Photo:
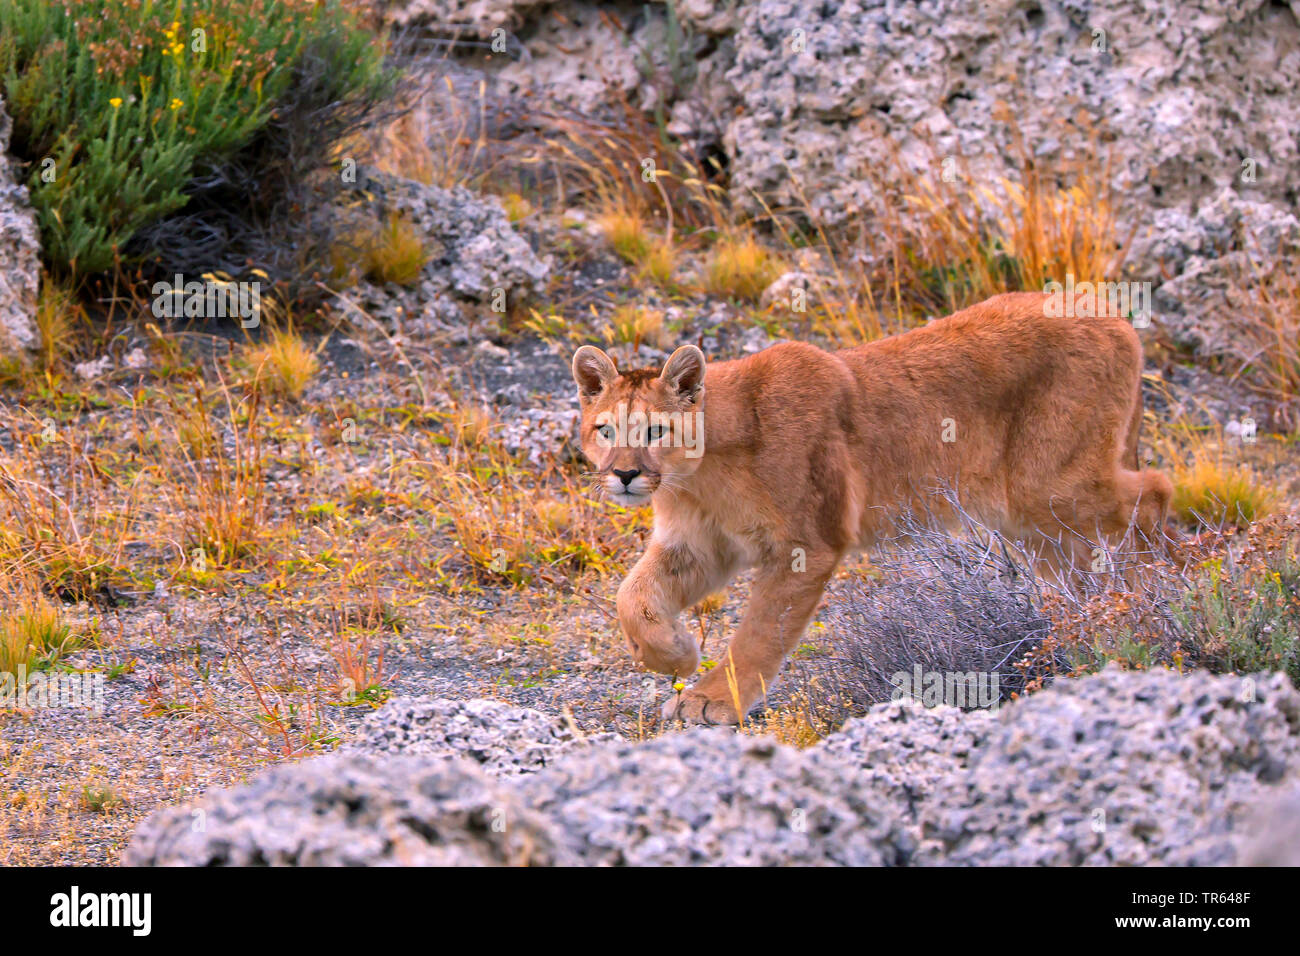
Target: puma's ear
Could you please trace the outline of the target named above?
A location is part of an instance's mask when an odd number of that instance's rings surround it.
[[[673,387],[679,396],[694,402],[702,391],[706,361],[701,349],[693,345],[684,345],[675,350],[666,363],[660,376],[660,380]]]
[[[572,374],[579,388],[581,398],[588,399],[593,398],[601,392],[604,387],[618,375],[616,365],[605,352],[593,346],[583,346],[576,351],[572,363]]]

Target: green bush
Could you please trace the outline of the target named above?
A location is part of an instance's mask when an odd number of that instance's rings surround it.
[[[1226,572],[1221,562],[1211,562],[1176,606],[1173,612],[1206,666],[1217,672],[1249,673],[1259,670],[1284,671],[1300,687],[1300,564],[1293,553],[1270,553],[1262,569],[1235,577]]]
[[[303,57],[330,57],[324,72],[333,102],[381,97],[392,79],[382,66],[382,50],[340,0],[96,0],[0,0],[0,79],[14,124],[13,151],[31,164],[28,184],[40,223],[47,264],[56,273],[82,276],[104,271],[136,232],[187,205],[187,187],[199,169],[209,169],[251,142],[295,95]],[[329,142],[319,144],[321,165],[328,161]]]

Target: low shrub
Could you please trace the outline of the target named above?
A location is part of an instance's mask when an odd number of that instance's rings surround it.
[[[795,684],[793,698],[803,702],[813,725],[824,733],[877,704],[894,699],[900,686],[896,675],[922,673],[997,675],[997,701],[1024,691],[1029,677],[1014,665],[1050,635],[1050,622],[1043,609],[1043,595],[1028,556],[970,520],[962,535],[936,529],[931,521],[905,517],[898,537],[881,545],[874,554],[871,570],[830,593],[822,637],[795,654],[792,668]]]

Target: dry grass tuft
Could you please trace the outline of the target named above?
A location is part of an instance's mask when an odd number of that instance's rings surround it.
[[[663,289],[672,290],[675,286],[675,275],[677,268],[677,249],[669,240],[657,239],[651,242],[642,259],[640,277],[652,281]]]
[[[1244,527],[1270,513],[1279,500],[1276,489],[1260,481],[1248,464],[1228,462],[1222,452],[1216,454],[1204,449],[1196,452],[1190,463],[1173,465],[1175,493],[1172,508],[1179,519],[1189,524],[1219,528],[1229,526]]]
[[[782,272],[782,264],[775,254],[762,245],[749,233],[740,234],[732,232],[721,238],[713,248],[705,271],[704,284],[707,291],[720,296],[748,301],[757,301],[761,294]]]
[[[3,595],[7,609],[0,619],[0,674],[17,675],[21,667],[29,672],[57,661],[75,647],[77,642],[70,626],[65,622],[61,609],[36,591],[29,590],[23,595]]]
[[[1275,404],[1280,422],[1292,429],[1300,428],[1300,269],[1290,259],[1284,259],[1269,271],[1256,269],[1249,277],[1243,277],[1244,296],[1233,317],[1234,341],[1237,345],[1237,370],[1243,381]]]
[[[35,322],[40,339],[39,357],[41,369],[48,376],[73,349],[77,338],[78,326],[85,321],[85,311],[70,288],[56,284],[49,276],[43,276],[35,316]]]
[[[635,349],[644,342],[658,348],[665,348],[670,342],[670,337],[664,323],[664,313],[659,310],[645,308],[633,303],[622,303],[615,308],[607,334],[608,339],[616,343],[631,343]]]
[[[600,216],[598,222],[611,246],[618,255],[630,264],[639,265],[645,262],[653,246],[653,240],[649,232],[647,222],[639,212],[627,208],[611,210]]]
[[[266,390],[270,395],[295,401],[301,398],[304,391],[319,369],[319,362],[315,351],[291,330],[272,329],[267,341],[248,347],[244,356],[244,363],[253,374],[256,387]]]

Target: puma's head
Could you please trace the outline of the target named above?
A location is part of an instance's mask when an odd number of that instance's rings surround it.
[[[645,369],[620,373],[608,355],[594,346],[582,346],[574,355],[572,367],[582,409],[581,446],[585,455],[596,466],[601,487],[607,498],[625,506],[646,502],[660,487],[670,488],[697,469],[704,449],[703,411],[705,359],[700,349],[689,345],[678,348],[670,357],[661,372]]]

